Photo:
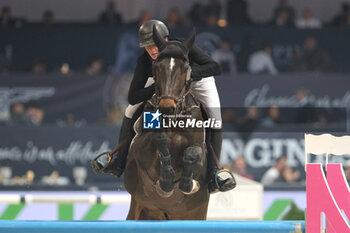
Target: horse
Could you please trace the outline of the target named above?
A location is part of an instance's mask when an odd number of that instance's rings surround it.
[[[205,128],[183,128],[176,127],[147,130],[141,128],[142,115],[134,126],[137,133],[129,149],[124,178],[125,189],[131,194],[131,202],[127,220],[206,220],[209,198],[209,194],[207,182],[207,165],[205,139]],[[203,120],[201,108],[197,102],[191,94],[190,68],[188,55],[189,51],[195,40],[195,32],[194,28],[185,41],[167,41],[160,36],[155,26],[153,32],[153,38],[159,50],[159,55],[152,66],[155,83],[155,94],[145,105],[143,111],[158,111],[162,114],[170,114],[169,122],[178,120],[177,115],[187,115],[192,120]]]

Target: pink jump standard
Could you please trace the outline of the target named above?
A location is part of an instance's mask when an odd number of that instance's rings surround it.
[[[307,199],[306,222],[306,228],[308,233],[319,233],[325,229],[322,225],[322,213],[326,214],[327,222],[326,228],[328,233],[350,233],[350,226],[346,217],[350,217],[350,193],[341,164],[327,164],[327,180],[324,174],[322,167],[322,164],[307,164],[307,157],[306,159],[306,183]],[[350,136],[337,137],[327,134],[317,136],[305,134],[305,154],[312,153],[319,154],[326,153],[326,155],[331,154],[341,155],[349,152]],[[344,214],[340,211],[343,210]],[[326,160],[328,163],[328,158]]]

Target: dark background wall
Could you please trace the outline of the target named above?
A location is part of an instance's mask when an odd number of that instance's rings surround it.
[[[103,27],[95,25],[66,25],[62,24],[51,28],[29,26],[19,29],[0,29],[0,53],[9,64],[10,71],[24,71],[28,70],[32,62],[39,60],[47,62],[51,71],[57,71],[63,63],[69,63],[73,70],[82,70],[88,65],[89,59],[96,57],[101,58],[112,70],[119,66],[117,73],[124,72],[132,72],[137,57],[142,50],[138,47],[137,36],[137,27],[124,26],[116,27]],[[265,41],[269,41],[273,46],[273,58],[278,70],[287,72],[291,70],[292,66],[293,52],[298,48],[302,47],[303,41],[307,36],[313,36],[318,40],[319,46],[329,53],[334,65],[334,72],[349,72],[350,48],[349,44],[350,34],[349,29],[334,29],[330,28],[314,30],[281,29],[271,28],[227,27],[218,29],[197,28],[197,36],[196,43],[205,50],[210,53],[217,49],[221,39],[228,39],[231,43],[233,50],[237,54],[240,50],[248,35],[255,37],[258,45]],[[170,32],[172,37],[185,37],[191,28],[180,28]]]

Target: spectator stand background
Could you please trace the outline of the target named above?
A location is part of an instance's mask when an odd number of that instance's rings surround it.
[[[1,0],[2,5],[10,5],[14,16],[24,18],[30,21],[41,21],[42,12],[48,9],[55,9],[55,17],[57,21],[64,22],[87,22],[97,20],[100,13],[105,10],[107,1],[81,0],[77,0],[73,2],[68,0],[63,0],[59,2],[50,2],[43,0],[37,0],[23,3],[23,0]],[[165,19],[170,8],[174,7],[178,8],[181,14],[184,16],[191,5],[198,1],[194,0],[181,0],[175,1],[170,4],[166,1],[158,0],[149,0],[143,1],[133,0],[127,1],[119,0],[115,0],[116,6],[118,10],[125,22],[131,22],[137,18],[141,10],[145,9],[149,10],[152,16]],[[291,0],[287,3],[295,8],[296,17],[300,16],[303,9],[308,6],[312,7],[314,14],[323,21],[331,21],[336,14],[340,12],[342,4],[345,0],[333,0],[331,5],[328,0],[307,0],[307,6],[304,0]],[[241,2],[246,2],[249,17],[255,22],[265,22],[271,19],[273,11],[278,4],[279,0],[268,0],[262,1],[248,0]],[[224,0],[219,1],[225,9],[226,2],[231,2]],[[209,1],[200,1],[203,4],[207,4]]]
[[[50,71],[59,71],[63,63],[68,63],[73,71],[83,70],[88,65],[90,57],[98,57],[106,64],[107,70],[112,69],[117,73],[130,72],[135,63],[140,50],[137,43],[137,28],[125,26],[114,28],[102,28],[70,25],[70,26],[52,28],[48,30],[28,27],[22,30],[0,29],[2,35],[0,39],[1,59],[10,71],[27,71],[34,60],[44,61]],[[218,49],[221,38],[225,38],[229,40],[233,51],[237,56],[238,69],[243,70],[239,65],[242,59],[240,55],[244,47],[245,39],[248,35],[256,40],[257,45],[266,40],[272,44],[272,57],[277,68],[281,72],[291,72],[294,68],[294,54],[302,48],[305,38],[312,36],[318,41],[318,46],[330,56],[330,61],[333,68],[325,70],[325,72],[349,72],[348,60],[350,55],[350,49],[347,43],[350,36],[350,31],[345,29],[334,29],[330,28],[315,30],[282,29],[266,28],[251,28],[237,29],[228,27],[224,28],[209,30],[203,27],[198,27],[196,43],[211,54]],[[171,35],[175,37],[185,37],[189,31],[188,27],[171,30]]]
[[[231,62],[226,73],[216,79],[223,107],[225,137],[223,147],[222,162],[231,167],[240,155],[245,159],[247,172],[260,182],[263,173],[273,165],[278,157],[286,155],[288,167],[282,173],[287,181],[295,180],[295,173],[301,172],[297,186],[288,185],[289,189],[303,188],[303,152],[302,135],[305,131],[316,132],[329,131],[341,134],[349,131],[350,82],[347,75],[350,71],[348,64],[350,54],[348,25],[350,25],[349,6],[340,1],[312,0],[307,2],[300,0],[287,1],[283,0],[250,1],[240,0],[203,1],[199,2],[179,0],[170,5],[167,1],[156,0],[138,1],[114,1],[114,7],[107,1],[69,1],[51,2],[36,0],[29,3],[18,0],[2,0],[1,7],[5,6],[0,29],[0,131],[3,139],[0,145],[0,163],[6,169],[12,168],[12,175],[9,184],[33,184],[32,188],[46,180],[51,184],[74,184],[77,174],[87,176],[84,182],[80,180],[74,188],[86,189],[95,184],[104,185],[99,181],[114,182],[113,177],[105,176],[98,177],[89,170],[89,160],[102,151],[110,150],[117,140],[117,134],[127,101],[126,96],[137,57],[142,50],[138,47],[137,32],[139,24],[151,18],[168,19],[171,37],[185,37],[194,24],[197,30],[196,43],[213,56],[218,50],[222,41],[228,41],[220,55],[224,62]],[[271,42],[272,48],[271,56],[279,73],[274,77],[267,75],[245,75],[250,56],[256,52],[263,41]],[[302,18],[319,19],[323,27],[316,29],[298,29],[296,22]],[[308,112],[312,117],[297,121],[297,112]],[[270,26],[277,12],[280,18],[274,22],[280,26]],[[114,9],[114,13],[102,15],[106,8]],[[298,93],[303,93],[307,97],[297,100]],[[193,22],[189,14],[193,14],[198,21]],[[275,108],[272,112],[268,118],[268,108]],[[110,189],[116,186],[106,184]]]

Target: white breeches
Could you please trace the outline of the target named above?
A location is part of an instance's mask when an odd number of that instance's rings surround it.
[[[210,76],[211,77],[202,78],[200,81],[192,82],[192,91],[191,91],[195,97],[203,106],[206,110],[209,118],[215,118],[215,120],[220,120],[221,122],[221,118],[220,99],[217,90],[214,77]]]

